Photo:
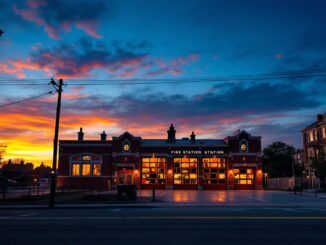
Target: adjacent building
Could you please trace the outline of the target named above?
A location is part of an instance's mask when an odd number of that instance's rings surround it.
[[[119,184],[136,184],[138,189],[155,189],[196,190],[257,189],[262,189],[262,170],[261,137],[252,135],[245,131],[239,131],[223,139],[197,139],[193,131],[189,138],[176,139],[176,128],[171,123],[165,139],[144,139],[127,132],[108,140],[105,132],[102,133],[99,140],[84,140],[84,132],[80,129],[77,140],[60,140],[59,145],[58,187],[77,188],[112,188]]]
[[[322,159],[326,160],[326,113],[322,114],[318,114],[315,122],[311,124],[302,130],[303,140],[304,153],[304,157],[305,175],[310,177],[314,177],[314,171],[311,165],[313,159],[317,158],[322,160]]]
[[[293,155],[293,160],[295,165],[300,165],[298,166],[304,167],[304,150],[302,149],[297,149]]]

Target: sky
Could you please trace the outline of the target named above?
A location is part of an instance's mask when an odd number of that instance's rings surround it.
[[[262,136],[262,145],[266,146],[275,141],[283,141],[296,147],[302,147],[301,129],[315,121],[316,114],[326,112],[326,78],[322,76],[241,80],[233,76],[269,74],[288,72],[326,71],[326,14],[326,1],[320,0],[224,0],[91,0],[0,0],[0,28],[5,32],[0,38],[0,105],[42,94],[54,89],[48,83],[51,78],[65,80],[60,127],[60,139],[76,139],[79,128],[83,127],[86,139],[99,139],[101,131],[106,131],[108,137],[117,136],[126,131],[143,138],[165,138],[167,129],[172,122],[176,126],[177,138],[188,137],[193,130],[198,138],[224,138],[238,129],[246,130],[253,135]],[[37,165],[43,162],[51,164],[53,136],[57,95],[47,95],[39,98],[0,108],[0,145],[7,145],[6,159],[22,158]],[[186,79],[200,82],[188,83],[160,83],[160,81],[176,81]],[[226,77],[221,80],[202,80],[217,77]],[[127,79],[128,84],[114,84]],[[108,82],[112,85],[95,85]],[[149,84],[139,84],[139,80]]]

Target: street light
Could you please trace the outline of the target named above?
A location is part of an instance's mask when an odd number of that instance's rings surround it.
[[[294,164],[294,158],[293,154],[291,158],[292,162],[292,176],[293,184],[293,188],[295,188],[295,179]]]
[[[156,179],[155,177],[154,182],[152,186],[152,201],[155,201],[155,187]],[[152,157],[154,161],[155,155],[155,153],[152,153]]]

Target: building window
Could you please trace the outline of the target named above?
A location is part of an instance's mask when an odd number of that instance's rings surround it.
[[[82,166],[82,176],[89,176],[91,175],[90,166],[92,166],[88,163],[83,163]]]
[[[326,139],[326,127],[323,127],[322,130],[322,138],[325,139]]]
[[[174,158],[174,184],[197,184],[198,182],[197,178],[198,166],[197,158]]]
[[[93,154],[79,154],[71,157],[71,176],[82,176],[86,177],[93,176],[101,176],[101,165],[102,161],[100,156]]]
[[[309,130],[309,142],[313,142],[314,141],[314,137],[312,129],[310,132]]]
[[[101,165],[97,163],[95,164],[93,164],[93,176],[100,176],[101,174]]]
[[[72,175],[75,176],[79,176],[80,174],[80,164],[79,163],[77,164],[72,164]]]
[[[224,184],[225,182],[225,159],[223,158],[203,158],[203,178],[204,184]]]
[[[240,142],[240,152],[244,153],[248,152],[248,145],[247,141],[243,140]]]
[[[314,134],[314,141],[315,141],[319,140],[317,138],[317,129],[315,129],[313,130]]]
[[[254,170],[250,168],[235,168],[234,171],[234,178],[235,184],[244,185],[249,185],[254,184]]]
[[[157,158],[154,157],[150,158],[142,158],[142,184],[165,184],[166,170],[166,159],[164,158]]]

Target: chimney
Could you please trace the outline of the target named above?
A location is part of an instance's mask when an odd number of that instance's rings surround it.
[[[323,115],[322,114],[318,114],[317,117],[317,122],[322,122],[323,120]]]
[[[190,136],[191,141],[194,142],[195,142],[196,138],[196,134],[195,136],[194,131],[192,131],[192,134]]]
[[[176,131],[172,123],[171,125],[168,131],[167,130],[168,136],[168,142],[175,142],[176,139],[175,138]]]
[[[83,140],[84,136],[83,130],[81,127],[80,130],[78,133],[78,140],[81,141]]]
[[[106,133],[105,132],[104,130],[103,133],[101,135],[101,141],[106,141],[107,137]]]

